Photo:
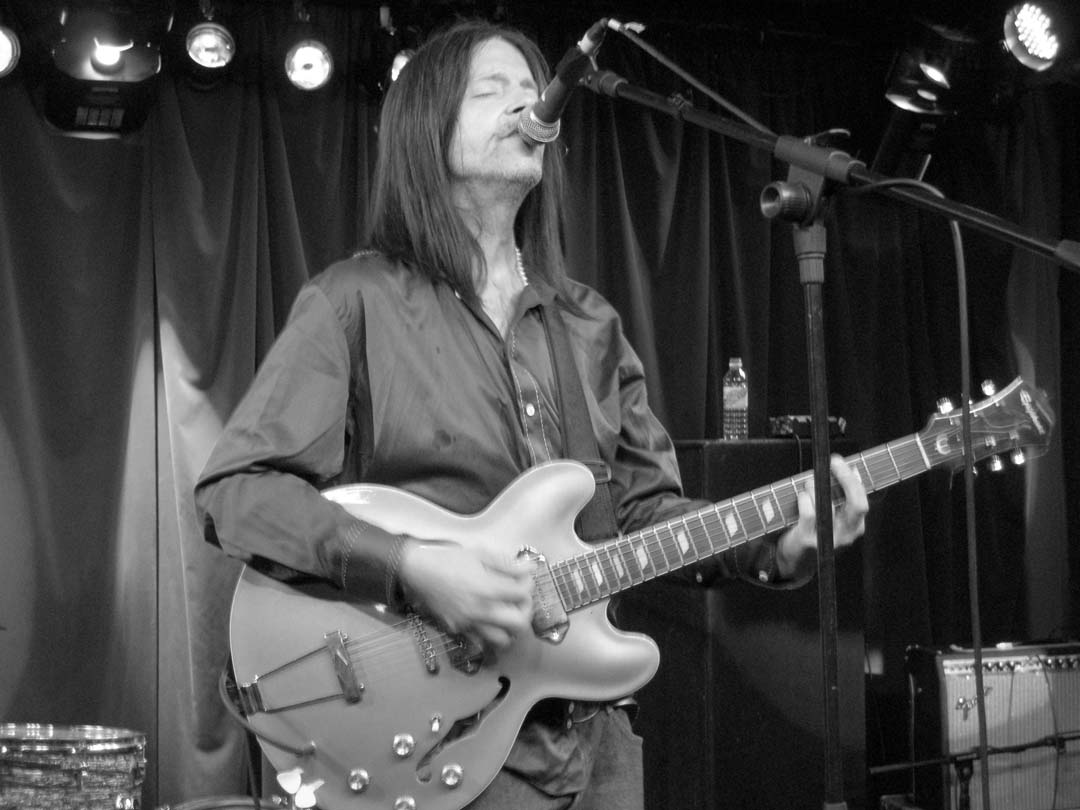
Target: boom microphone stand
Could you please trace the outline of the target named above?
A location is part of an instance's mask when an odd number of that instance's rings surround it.
[[[1069,240],[1049,240],[982,210],[902,186],[902,181],[870,172],[860,160],[811,140],[778,135],[696,108],[682,97],[667,97],[635,86],[612,71],[593,69],[581,81],[597,94],[628,100],[691,123],[765,151],[790,166],[787,182],[770,184],[762,193],[761,205],[765,216],[779,216],[793,223],[793,235],[805,300],[815,489],[819,590],[823,663],[826,810],[845,809],[838,726],[839,704],[837,665],[837,615],[832,532],[832,509],[821,506],[833,503],[829,459],[827,386],[824,357],[822,296],[826,235],[822,219],[826,189],[833,186],[863,187],[968,226],[1074,270],[1080,270],[1080,243]],[[972,460],[969,431],[965,429],[966,459]],[[627,34],[625,27],[613,20],[608,25]],[[965,379],[964,414],[969,405]]]

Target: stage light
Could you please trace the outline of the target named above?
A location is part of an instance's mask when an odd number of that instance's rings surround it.
[[[83,9],[64,17],[61,36],[52,49],[53,61],[59,70],[74,79],[87,82],[108,81],[132,84],[144,81],[157,75],[162,67],[159,47],[155,42],[125,34],[122,30],[123,24],[119,19],[108,14],[88,9]]]
[[[169,22],[163,16],[146,14],[142,12],[115,10],[111,13],[91,8],[79,8],[59,15],[59,32],[51,48],[55,73],[46,78],[43,101],[45,118],[66,133],[91,137],[114,137],[142,126],[155,97],[155,80],[163,65],[157,40],[163,37]]]
[[[333,71],[333,59],[327,47],[321,41],[314,39],[305,39],[297,42],[289,49],[285,61],[286,74],[293,85],[304,90],[314,90],[323,87],[329,80]]]
[[[887,81],[886,98],[900,109],[925,115],[946,115],[954,113],[966,86],[973,81],[979,48],[977,39],[963,32],[926,21],[916,21],[902,49],[897,52]]]
[[[394,57],[391,64],[389,78],[391,83],[396,81],[401,71],[416,52],[411,49],[406,49],[397,53]]]
[[[134,47],[133,40],[123,44],[117,44],[110,42],[103,42],[95,37],[90,59],[93,66],[99,73],[111,75],[116,73],[122,69],[124,62],[124,52]]]
[[[189,57],[196,65],[212,70],[222,69],[231,62],[235,53],[235,41],[230,31],[222,24],[214,20],[215,9],[211,0],[200,0],[200,9],[201,21],[195,23],[189,30],[186,37],[186,50]]]
[[[416,52],[416,46],[422,38],[420,30],[410,24],[400,27],[396,25],[389,6],[384,5],[379,8],[379,27],[374,33],[368,59],[364,65],[361,80],[370,95],[375,99],[385,95],[392,83],[396,81],[401,70]]]
[[[949,88],[950,84],[948,76],[948,67],[945,60],[937,61],[925,61],[920,63],[920,68],[922,72],[931,82],[945,88]]]
[[[945,115],[953,112],[944,101],[943,97],[948,91],[948,85],[932,81],[924,69],[921,56],[908,50],[897,52],[887,82],[886,99],[899,109],[926,115]]]
[[[20,40],[13,30],[0,24],[0,77],[5,76],[13,71],[18,63],[20,55]]]
[[[1053,66],[1059,56],[1063,42],[1060,29],[1063,20],[1058,7],[1052,4],[1024,3],[1009,8],[1004,21],[1004,44],[1008,51],[1023,65],[1037,71],[1043,71]]]
[[[235,43],[228,29],[217,23],[208,21],[194,25],[188,33],[186,41],[187,52],[190,58],[199,66],[215,70],[223,68],[231,62],[235,52]]]
[[[332,56],[329,49],[320,38],[316,36],[310,21],[310,15],[300,0],[294,0],[294,16],[297,24],[293,27],[294,40],[285,57],[285,72],[291,83],[298,88],[306,91],[319,89],[328,83],[333,73],[334,66]]]

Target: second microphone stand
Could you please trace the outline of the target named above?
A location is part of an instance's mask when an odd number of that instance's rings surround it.
[[[792,165],[786,182],[770,184],[762,193],[761,208],[768,218],[778,217],[792,223],[792,233],[800,283],[803,287],[806,341],[808,349],[809,395],[812,431],[812,448],[818,556],[817,567],[820,637],[823,666],[823,707],[825,751],[825,793],[823,807],[827,810],[841,810],[846,807],[843,790],[842,756],[839,743],[838,626],[833,537],[832,485],[829,473],[830,455],[823,294],[827,234],[823,219],[826,202],[826,183],[824,177]]]
[[[1080,243],[1069,240],[1048,241],[986,211],[908,188],[867,170],[864,164],[841,151],[824,147],[812,140],[778,135],[721,116],[699,110],[680,97],[669,97],[634,86],[613,71],[593,69],[581,81],[595,93],[616,98],[624,98],[766,151],[791,167],[786,184],[771,184],[762,194],[762,209],[767,216],[780,216],[793,222],[795,247],[805,298],[809,373],[818,548],[819,606],[822,636],[825,746],[825,809],[832,810],[845,808],[839,738],[839,694],[837,666],[837,610],[832,534],[832,508],[832,486],[829,468],[828,415],[822,300],[826,238],[822,218],[827,184],[864,187],[971,227],[1076,271],[1080,269]]]

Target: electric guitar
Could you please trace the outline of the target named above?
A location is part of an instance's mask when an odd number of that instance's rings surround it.
[[[457,810],[476,797],[499,771],[531,706],[551,696],[584,701],[611,701],[643,687],[657,671],[660,650],[647,635],[617,631],[607,619],[607,601],[612,595],[793,524],[798,518],[797,496],[814,474],[806,472],[673,520],[597,544],[585,544],[574,534],[574,518],[593,495],[593,477],[583,465],[556,460],[520,474],[483,512],[462,517],[395,488],[362,484],[337,487],[323,493],[355,515],[392,532],[465,544],[505,546],[534,562],[534,632],[495,654],[474,648],[419,615],[397,615],[380,604],[355,601],[331,585],[290,586],[245,567],[231,603],[230,645],[240,704],[267,757],[279,772],[291,771],[295,782],[324,810]],[[960,410],[932,417],[922,431],[846,459],[870,493],[938,467],[960,468],[965,460]],[[973,459],[1046,448],[1054,418],[1045,394],[1019,380],[970,408]],[[842,502],[842,490],[833,482],[834,503]]]

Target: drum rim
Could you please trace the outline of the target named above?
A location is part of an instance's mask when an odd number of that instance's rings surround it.
[[[247,810],[255,807],[255,799],[250,796],[237,794],[235,795],[218,795],[201,797],[187,800],[182,803],[161,805],[157,810],[233,810],[238,807]],[[269,798],[263,798],[259,805],[266,810],[272,810],[282,805]]]
[[[130,729],[86,724],[64,725],[32,723],[6,723],[0,723],[0,753],[13,752],[46,752],[58,750],[73,750],[83,752],[114,752],[145,748],[146,735]]]

